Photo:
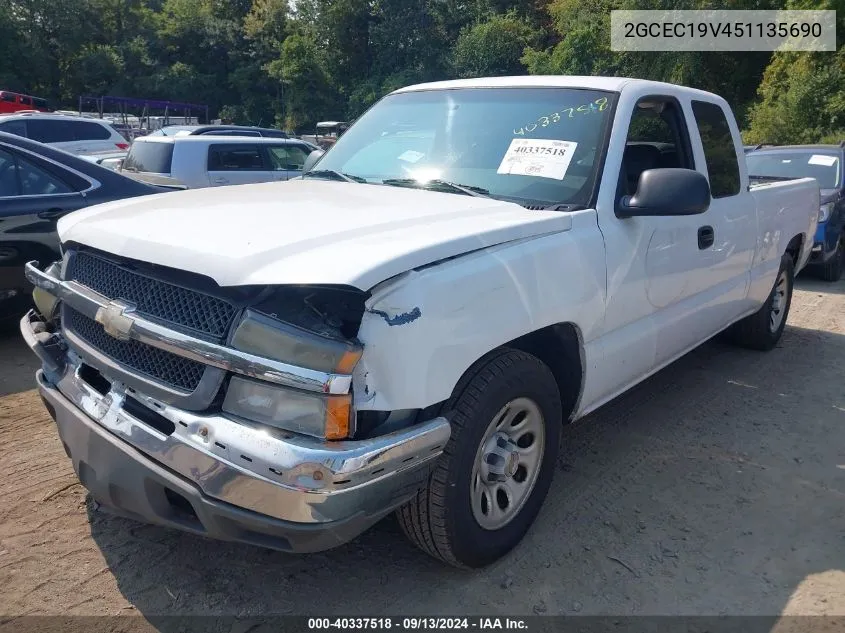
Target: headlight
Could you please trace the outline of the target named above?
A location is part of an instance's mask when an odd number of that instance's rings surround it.
[[[332,440],[349,438],[353,430],[352,395],[326,395],[293,389],[233,376],[230,381],[222,407],[225,412],[260,423],[295,432]],[[361,357],[363,349],[359,344],[322,335],[267,316],[254,310],[248,310],[233,334],[231,345],[236,349],[316,371],[329,373],[350,374]]]
[[[236,329],[231,344],[235,349],[309,369],[331,373],[350,374],[360,358],[363,350],[361,346],[314,333],[291,324],[273,319],[253,310],[248,311]]]
[[[344,439],[351,435],[351,395],[329,396],[276,386],[268,383],[233,376],[230,381],[222,407],[224,412],[260,423],[295,432],[332,440]]]
[[[36,286],[33,290],[33,301],[38,311],[45,320],[49,322],[53,320],[56,314],[56,310],[59,302],[58,298],[41,288]],[[61,262],[55,262],[48,267],[44,272],[49,275],[56,278],[60,277],[61,269]]]
[[[827,203],[820,206],[818,221],[823,223],[829,219],[833,209],[834,204],[832,203]]]

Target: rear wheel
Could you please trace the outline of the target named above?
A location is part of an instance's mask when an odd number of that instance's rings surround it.
[[[461,381],[446,409],[452,411],[452,435],[424,490],[398,511],[399,522],[408,538],[425,552],[449,564],[460,567],[480,567],[496,561],[518,544],[533,523],[551,484],[557,458],[562,424],[560,396],[556,381],[548,367],[535,357],[521,351],[503,349],[482,360]]]
[[[835,282],[840,280],[845,266],[845,246],[840,235],[835,252],[828,261],[820,266],[818,272],[819,277],[824,281]]]
[[[736,323],[731,329],[730,333],[732,341],[740,346],[763,351],[767,351],[775,347],[781,337],[786,324],[791,303],[794,279],[794,265],[790,254],[785,254],[782,258],[780,267],[772,291],[764,304],[759,311]]]

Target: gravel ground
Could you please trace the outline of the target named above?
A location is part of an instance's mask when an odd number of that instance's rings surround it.
[[[0,624],[25,614],[106,615],[233,615],[249,617],[277,614],[489,614],[494,615],[567,614],[778,615],[845,614],[845,386],[845,282],[831,285],[803,279],[798,282],[788,326],[779,348],[765,355],[710,342],[583,421],[566,429],[558,473],[539,519],[523,543],[504,560],[487,569],[467,573],[444,567],[405,543],[393,519],[386,520],[350,544],[328,553],[298,557],[251,547],[215,542],[118,518],[95,508],[76,479],[53,427],[32,386],[36,362],[16,335],[0,337]]]

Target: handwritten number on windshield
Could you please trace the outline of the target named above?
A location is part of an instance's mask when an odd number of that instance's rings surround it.
[[[577,113],[583,113],[601,112],[605,110],[608,104],[607,97],[602,97],[592,102],[575,107],[565,108],[559,111],[546,116],[541,116],[536,121],[529,124],[518,129],[514,129],[514,135],[522,135],[533,132],[538,127],[547,127],[552,124],[558,123],[562,118],[574,118]],[[568,113],[567,117],[561,115]]]

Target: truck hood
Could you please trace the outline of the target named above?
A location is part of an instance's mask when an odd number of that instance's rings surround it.
[[[572,218],[557,211],[530,211],[516,204],[486,198],[386,186],[316,180],[293,181],[188,190],[129,199],[98,205],[70,214],[59,221],[58,230],[62,243],[75,242],[125,257],[207,275],[223,286],[290,284],[341,284],[367,290],[388,278],[426,264],[504,242],[569,230]]]

